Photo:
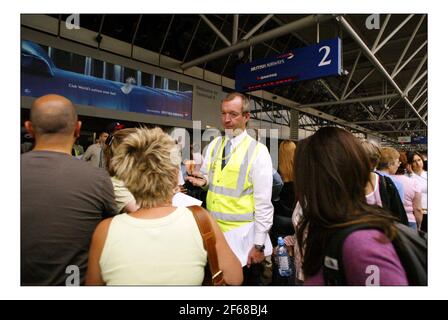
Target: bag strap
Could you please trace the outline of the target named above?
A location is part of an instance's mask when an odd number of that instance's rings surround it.
[[[381,174],[375,173],[378,175],[380,183],[380,195],[383,207],[391,212],[393,216],[397,218],[399,222],[407,226],[409,225],[407,215],[405,210],[399,193],[392,179],[386,176],[382,176]]]
[[[215,286],[225,285],[223,277],[223,273],[219,267],[216,249],[216,238],[206,210],[199,206],[191,206],[187,208],[192,211],[192,212],[197,224],[203,239],[204,246],[207,252],[209,266],[212,276],[212,284]]]
[[[346,286],[347,284],[343,262],[343,245],[345,240],[352,232],[360,230],[370,229],[374,229],[376,228],[365,224],[357,224],[340,229],[336,229],[332,235],[328,239],[325,249],[323,259],[323,269],[324,281],[326,286]]]
[[[397,235],[393,242],[394,247],[405,271],[408,279],[409,285],[414,286],[428,286],[427,273],[427,234],[421,231],[414,230],[400,223],[396,223],[397,231]]]

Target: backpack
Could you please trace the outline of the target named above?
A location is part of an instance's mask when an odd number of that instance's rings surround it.
[[[406,273],[409,285],[414,286],[427,286],[427,234],[423,232],[414,230],[400,223],[395,223],[397,230],[397,236],[392,242],[403,267]],[[346,282],[342,258],[342,254],[343,244],[346,238],[353,232],[359,230],[372,229],[376,227],[360,224],[347,227],[336,231],[330,239],[324,253],[323,270],[325,285],[340,286],[346,286]]]
[[[390,177],[384,176],[378,174],[379,179],[380,195],[382,203],[383,208],[387,209],[392,213],[394,217],[398,218],[401,223],[407,226],[409,225],[408,218],[401,199],[397,189],[394,183]]]

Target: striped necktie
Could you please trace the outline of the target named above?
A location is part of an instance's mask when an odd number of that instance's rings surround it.
[[[226,144],[224,150],[223,148],[222,163],[222,168],[223,170],[225,166],[228,162],[230,157],[231,148],[231,144],[230,139],[229,139]]]

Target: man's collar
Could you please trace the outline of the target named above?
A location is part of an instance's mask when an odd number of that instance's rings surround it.
[[[247,131],[245,129],[244,131],[239,134],[239,135],[231,137],[227,135],[225,135],[224,143],[225,142],[226,144],[229,139],[230,139],[232,145],[234,146],[240,143],[247,135]]]

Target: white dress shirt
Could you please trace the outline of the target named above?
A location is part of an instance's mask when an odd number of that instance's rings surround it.
[[[421,205],[424,210],[428,209],[427,205],[428,195],[428,194],[427,171],[423,170],[420,175],[414,173],[410,175],[410,178],[416,181],[418,184],[421,190],[422,195],[421,196]]]
[[[274,209],[271,201],[273,177],[272,159],[266,146],[261,144],[259,151],[251,166],[248,177],[249,181],[253,184],[255,209],[255,227],[254,244],[261,245],[265,244],[268,233],[272,225]],[[231,145],[230,153],[239,145],[248,134],[245,129],[241,134],[230,139]],[[207,184],[208,186],[207,166],[211,161],[209,153],[209,145],[205,151],[205,158],[201,168],[201,172],[207,180]],[[224,141],[224,145],[226,144],[229,138],[227,135]]]

